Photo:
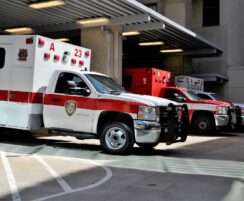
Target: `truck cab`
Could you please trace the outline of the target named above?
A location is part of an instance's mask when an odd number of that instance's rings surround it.
[[[132,94],[127,92],[119,85],[108,76],[94,72],[86,72],[78,70],[58,70],[53,73],[46,90],[44,97],[44,104],[43,113],[44,127],[48,129],[51,133],[67,135],[72,135],[81,139],[92,138],[96,138],[100,139],[101,145],[107,152],[116,154],[128,152],[132,147],[135,141],[142,148],[155,146],[160,142],[166,142],[166,144],[171,144],[180,141],[185,141],[187,136],[187,107],[180,108],[177,103],[169,100],[155,97]]]
[[[210,92],[200,91],[196,93],[200,98],[207,100],[214,100],[227,101],[224,98],[213,92]],[[234,102],[236,103],[230,103],[234,106],[231,106],[236,110],[240,112],[238,113],[242,113],[238,115],[241,115],[241,123],[240,123],[243,127],[244,125],[244,104],[242,103],[238,103]]]
[[[162,97],[181,103],[186,103],[188,107],[189,113],[189,122],[193,129],[200,133],[208,133],[214,131],[216,128],[219,129],[222,127],[228,127],[230,120],[230,116],[228,112],[231,104],[226,102],[214,100],[205,100],[198,97],[196,93],[191,90],[185,88],[177,87],[163,87],[162,90]]]

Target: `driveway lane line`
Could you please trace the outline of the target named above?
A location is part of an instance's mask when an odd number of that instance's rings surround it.
[[[72,189],[69,185],[55,170],[45,161],[39,156],[35,155],[32,156],[37,159],[49,172],[57,181],[63,189],[64,191],[68,193],[72,191]]]
[[[19,193],[18,190],[15,179],[14,175],[12,171],[12,169],[8,160],[6,156],[6,153],[5,152],[1,152],[1,157],[3,164],[5,173],[7,178],[11,193],[12,199],[14,201],[21,201],[21,198]]]
[[[104,165],[92,160],[86,159],[80,159],[72,158],[72,159],[64,157],[60,157],[54,156],[56,157],[49,157],[52,158],[61,159],[67,161],[77,160],[78,161],[83,161],[91,163],[100,167],[103,168],[106,174],[102,179],[95,183],[79,188],[71,190],[73,191],[67,192],[63,192],[51,195],[37,199],[31,201],[39,201],[52,200],[50,199],[55,198],[67,195],[69,194],[78,192],[83,191],[90,189],[95,188],[103,184],[109,180],[112,176],[113,175],[111,169],[109,167],[105,166]]]

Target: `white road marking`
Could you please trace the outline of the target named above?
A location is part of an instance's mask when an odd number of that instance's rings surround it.
[[[7,178],[11,193],[12,197],[12,200],[15,201],[21,201],[21,198],[18,192],[18,190],[15,179],[13,174],[12,169],[7,158],[6,159],[6,154],[5,152],[1,152],[1,157],[3,164],[5,172]]]
[[[43,160],[40,156],[34,155],[34,158],[36,158],[50,173],[57,181],[66,193],[68,193],[72,191],[72,189],[66,181],[51,167],[47,162]]]
[[[112,177],[112,172],[108,167],[104,166],[101,164],[97,162],[91,160],[85,159],[72,159],[61,157],[54,157],[52,158],[57,158],[59,159],[71,161],[78,160],[88,162],[98,166],[104,169],[106,174],[102,179],[95,183],[87,186],[71,190],[70,192],[64,192],[55,194],[48,196],[47,196],[37,199],[31,201],[42,201],[54,198],[65,195],[73,193],[90,189],[95,188],[101,185],[107,181]]]

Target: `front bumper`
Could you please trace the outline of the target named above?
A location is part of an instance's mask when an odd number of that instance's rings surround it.
[[[229,125],[230,118],[229,115],[219,115],[215,114],[214,117],[215,121],[215,125],[218,127],[227,126]]]
[[[134,120],[134,125],[135,141],[138,143],[149,143],[166,142],[167,145],[177,142],[185,142],[188,134],[188,110],[186,105],[182,106],[175,106],[171,104],[167,107],[161,107],[160,110],[160,122],[145,121],[139,120]]]
[[[134,121],[135,141],[138,143],[154,143],[158,142],[160,137],[161,131],[161,127],[160,123],[148,121],[136,120],[134,120]]]
[[[243,125],[243,121],[244,121],[242,117],[241,110],[239,106],[232,106],[234,107],[230,107],[228,111],[228,114],[230,118],[229,121],[229,125],[227,126],[231,129],[238,129]]]

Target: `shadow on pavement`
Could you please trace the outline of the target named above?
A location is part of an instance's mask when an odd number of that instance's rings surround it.
[[[244,161],[244,155],[241,153],[244,153],[244,137],[237,135],[233,133],[220,134],[200,136],[195,134],[190,134],[188,141],[191,137],[204,138],[209,137],[209,141],[202,141],[191,144],[187,144],[182,143],[179,147],[172,145],[168,146],[162,143],[154,149],[150,150],[144,150],[140,148],[135,146],[132,151],[130,155],[141,156],[154,156],[175,157],[190,158],[207,159],[211,159],[240,161]],[[13,133],[1,133],[0,138],[0,143],[15,145],[19,145],[31,147],[37,147],[34,151],[38,151],[38,146],[40,147],[45,146],[60,149],[65,149],[79,151],[94,151],[94,153],[104,153],[99,143],[95,144],[88,143],[81,140],[74,142],[63,140],[59,140],[47,137],[43,138],[22,134]],[[216,139],[215,137],[221,137]],[[213,137],[213,139],[210,138]]]

